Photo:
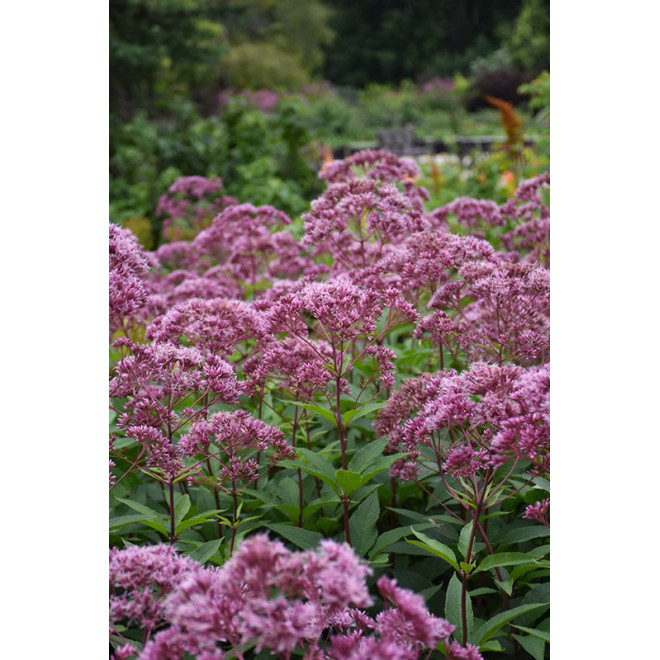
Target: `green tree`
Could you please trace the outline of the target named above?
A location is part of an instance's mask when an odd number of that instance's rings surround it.
[[[211,0],[109,0],[109,21],[110,109],[125,119],[130,118],[138,108],[152,110],[157,100],[174,92],[189,93],[191,88],[203,82],[208,73],[217,63],[224,49],[222,39],[223,29],[217,18],[217,4]]]
[[[538,73],[543,70],[550,69],[550,0],[523,0],[521,11],[514,25],[510,35],[504,44],[510,53],[512,61],[515,65],[524,70],[533,70]]]
[[[469,62],[477,56],[489,53],[498,46],[503,27],[514,22],[520,10],[521,0],[492,0],[486,3],[481,0],[368,0],[357,2],[350,0],[337,0],[332,3],[333,15],[330,26],[338,35],[330,47],[326,48],[325,76],[337,84],[362,87],[371,82],[397,84],[405,78],[418,79],[435,75],[451,75],[457,70],[467,70]]]

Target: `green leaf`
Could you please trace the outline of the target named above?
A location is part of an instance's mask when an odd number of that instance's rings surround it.
[[[536,660],[544,660],[545,650],[545,643],[544,641],[533,636],[524,636],[516,634],[512,635],[530,655]]]
[[[475,564],[471,563],[467,563],[462,561],[459,564],[460,568],[467,574],[469,575],[474,569],[475,568]]]
[[[454,553],[450,548],[442,543],[431,538],[417,531],[411,526],[412,533],[419,538],[421,542],[406,540],[409,544],[417,546],[439,557],[448,563],[457,571],[459,571],[459,567]]]
[[[212,556],[217,552],[222,542],[222,539],[216,539],[203,543],[189,553],[187,553],[190,558],[202,564],[203,564]]]
[[[532,481],[537,489],[543,490],[549,493],[550,491],[550,481],[542,477],[535,477]]]
[[[346,496],[349,496],[357,490],[361,486],[363,478],[360,474],[348,469],[348,471],[341,468],[335,472],[335,481]]]
[[[146,519],[140,522],[145,525],[157,531],[169,539],[170,533],[165,527],[163,523],[152,520]]]
[[[541,630],[537,628],[535,629],[530,628],[514,624],[511,624],[516,628],[531,635],[539,638],[547,643],[550,643],[550,634],[546,631]]]
[[[445,617],[450,623],[456,627],[454,635],[458,640],[462,639],[462,608],[461,604],[462,598],[462,584],[457,574],[453,574],[448,586],[445,602]],[[473,612],[470,598],[468,593],[466,593],[466,617],[468,636],[472,629],[473,623]]]
[[[489,570],[496,567],[507,566],[511,566],[525,564],[529,564],[538,565],[537,561],[527,553],[509,552],[507,553],[499,553],[485,557],[479,564],[475,572],[481,572]]]
[[[474,633],[474,641],[471,643],[475,643],[480,646],[493,636],[499,629],[514,619],[518,616],[542,607],[546,607],[548,603],[533,603],[535,604],[522,605],[503,612],[495,616],[482,624]]]
[[[365,556],[370,547],[373,545],[378,535],[376,524],[380,511],[378,498],[378,494],[374,490],[357,508],[351,516],[349,520],[349,527],[352,545],[356,553],[360,556]]]
[[[302,448],[298,448],[297,451],[301,458],[296,461],[287,460],[279,461],[277,465],[299,469],[320,479],[329,485],[333,490],[339,494],[339,487],[335,480],[335,469],[329,461],[322,456],[312,451]]]
[[[329,410],[316,405],[311,404],[302,402],[298,402],[294,401],[292,405],[306,409],[311,411],[319,415],[331,423],[336,427],[337,423],[334,413]]]
[[[364,471],[368,467],[381,455],[389,439],[383,438],[368,443],[353,455],[353,456],[348,464],[348,469],[360,473]]]
[[[184,530],[196,525],[200,525],[209,522],[213,522],[217,519],[217,515],[223,511],[221,508],[217,510],[210,510],[192,517],[184,520],[178,524],[175,530],[176,535],[180,534]]]
[[[388,405],[385,401],[381,403],[369,403],[360,408],[351,410],[347,412],[343,415],[343,422],[345,428],[349,423],[352,420],[358,419],[384,407]]]
[[[125,504],[134,510],[142,514],[148,518],[152,520],[159,520],[163,519],[163,515],[154,510],[147,506],[138,502],[122,498],[116,497],[115,499],[120,502]]]
[[[138,523],[142,523],[145,519],[144,515],[136,514],[130,514],[121,516],[114,517],[109,520],[109,530],[117,529],[121,527],[129,524]]]
[[[482,652],[502,652],[503,648],[498,640],[491,640],[487,642],[480,646],[479,651]]]
[[[544,525],[539,524],[508,530],[503,536],[500,541],[501,545],[512,543],[519,543],[541,537],[547,536],[550,534],[550,530]]]
[[[320,533],[280,523],[270,523],[265,526],[267,526],[281,536],[293,543],[297,546],[305,550],[309,550],[317,547],[323,537]]]
[[[399,453],[387,456],[384,456],[379,459],[370,467],[363,472],[364,483],[365,483],[376,475],[390,468],[394,462],[407,455],[404,453]]]
[[[189,494],[185,494],[180,497],[174,506],[174,522],[176,528],[183,519],[189,510],[191,505]]]
[[[303,464],[306,462],[314,467],[323,474],[334,481],[335,470],[331,463],[323,456],[313,451],[303,448],[298,448],[297,452],[303,460]]]
[[[405,536],[410,533],[410,526],[405,526],[389,530],[379,535],[375,543],[370,552],[370,557],[374,557],[388,547]],[[434,526],[432,523],[422,523],[414,525],[416,529],[426,529]]]
[[[325,506],[331,506],[340,503],[340,500],[336,498],[331,499],[327,498],[325,499],[317,499],[313,501],[307,506],[303,510],[303,521],[313,513]]]
[[[323,472],[312,466],[289,460],[282,460],[277,463],[278,466],[299,469],[307,474],[309,474],[316,477],[327,484],[339,495],[339,488],[334,480],[334,476],[330,477]]]
[[[458,544],[458,549],[461,555],[466,562],[469,561],[469,557],[467,556],[467,552],[469,541],[473,526],[473,521],[469,521],[471,522],[465,525],[461,531]]]

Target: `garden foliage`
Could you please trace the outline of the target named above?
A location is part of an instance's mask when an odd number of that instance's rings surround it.
[[[299,220],[274,206],[226,196],[221,178],[179,177],[163,194],[159,205],[164,243],[147,253],[128,229],[110,224],[110,643],[115,659],[304,657],[308,659],[547,658],[549,639],[549,242],[548,174],[524,180],[506,202],[461,197],[434,208],[413,161],[380,151],[364,151],[322,168],[323,190]]]

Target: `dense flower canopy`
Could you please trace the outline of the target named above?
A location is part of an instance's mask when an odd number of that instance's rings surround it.
[[[480,660],[482,648],[496,651],[501,639],[511,651],[534,622],[532,614],[516,632],[488,629],[487,618],[530,602],[545,613],[545,537],[549,532],[550,414],[550,310],[549,211],[543,202],[549,175],[524,181],[506,203],[462,197],[430,211],[415,161],[371,149],[325,165],[320,175],[328,186],[302,217],[294,218],[271,206],[254,206],[226,196],[219,178],[183,177],[173,184],[158,204],[166,241],[153,252],[145,252],[130,231],[111,224],[109,269],[111,360],[110,490],[117,496],[111,503],[110,602],[111,642],[116,660],[245,658],[264,651],[283,658],[416,660],[436,651],[451,659]],[[429,580],[413,577],[424,561],[431,567]],[[538,656],[545,629],[529,645]]]

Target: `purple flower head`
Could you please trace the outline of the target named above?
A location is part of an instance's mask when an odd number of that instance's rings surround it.
[[[283,339],[267,344],[259,353],[245,362],[243,371],[246,377],[246,384],[253,392],[265,390],[267,382],[273,382],[279,391],[286,393],[295,400],[310,400],[316,392],[327,387],[333,378],[328,366],[332,361],[332,348],[327,342],[310,340],[304,341],[296,337],[287,337]]]
[[[365,150],[356,153],[343,160],[339,160],[326,163],[319,176],[330,183],[346,182],[354,180],[361,176],[365,176],[375,180],[390,182],[398,182],[419,176],[419,169],[414,160],[410,158],[400,157],[384,150]],[[361,174],[355,172],[361,170]]]
[[[179,556],[171,546],[158,545],[144,547],[132,546],[123,550],[111,549],[109,559],[110,583],[110,620],[113,627],[121,622],[137,623],[146,629],[152,629],[162,622],[164,614],[164,600],[171,593],[190,575],[200,571],[201,567],[191,559]]]
[[[440,468],[457,478],[469,479],[481,472],[513,461],[530,461],[529,472],[533,475],[547,475],[549,466],[549,366],[523,368],[512,365],[500,366],[483,363],[474,363],[462,373],[444,372],[438,376],[418,378],[391,396],[387,407],[381,411],[374,425],[377,435],[390,435],[390,451],[399,450],[413,452],[412,456],[393,464],[391,475],[415,479],[419,472],[414,465],[425,466],[436,473]]]
[[[425,405],[433,395],[439,382],[443,377],[442,375],[422,374],[417,377],[404,380],[399,389],[393,392],[387,402],[387,406],[379,411],[373,423],[373,427],[377,437],[389,436],[389,440],[385,453],[392,453],[402,450],[407,451],[402,444],[404,439],[404,427]]]
[[[533,505],[528,505],[523,516],[524,519],[535,520],[549,527],[548,515],[550,500],[546,498]]]
[[[302,316],[303,312],[315,319],[314,327],[319,337],[333,345],[349,341],[358,336],[371,336],[375,330],[375,323],[380,315],[382,309],[378,294],[371,291],[361,289],[345,279],[336,278],[324,283],[311,283],[297,293],[285,296],[271,308],[270,314],[271,328],[274,332],[288,331],[297,334],[306,329]]]
[[[493,248],[488,242],[472,237],[464,237],[437,231],[426,231],[413,234],[402,243],[391,248],[378,265],[381,274],[389,276],[397,275],[404,294],[418,302],[424,302],[450,281],[464,264],[474,262],[492,261],[494,256]]]
[[[259,477],[259,466],[255,458],[259,452],[266,453],[271,466],[281,460],[295,458],[295,451],[287,444],[282,432],[253,417],[247,412],[241,410],[231,413],[216,413],[208,419],[197,422],[192,425],[189,432],[182,437],[179,443],[179,448],[184,455],[189,457],[202,456],[220,464],[220,471],[217,478],[219,483],[236,481],[250,483]],[[215,448],[211,448],[212,442]]]
[[[114,656],[113,656],[115,660],[127,660],[132,656],[137,654],[137,650],[129,643],[122,646],[114,651]]]
[[[474,230],[480,228],[484,225],[489,226],[500,226],[505,224],[505,218],[497,204],[490,200],[483,200],[461,197],[444,206],[437,209],[428,215],[436,227],[446,226],[448,215],[455,215],[458,224],[468,230]]]
[[[191,238],[199,231],[210,224],[211,220],[225,207],[237,204],[236,199],[221,194],[223,187],[221,179],[216,176],[209,179],[199,176],[190,176],[177,179],[160,199],[155,213],[163,218],[162,231],[164,237],[171,241],[186,238]]]
[[[549,345],[549,272],[540,265],[501,259],[490,261],[477,261],[465,262],[458,271],[458,278],[449,281],[437,289],[428,303],[430,308],[443,311],[446,317],[459,323],[456,331],[449,339],[457,342],[461,350],[467,353],[471,360],[493,360],[499,363],[512,362],[525,365],[537,361],[544,361]],[[415,336],[421,337],[424,330],[430,330],[432,340],[446,342],[446,333],[436,331],[434,322],[425,320]]]
[[[120,329],[126,331],[140,311],[147,303],[149,296],[149,288],[145,281],[150,265],[137,239],[131,231],[110,223],[109,228],[109,320],[110,338]]]
[[[407,235],[424,228],[423,216],[418,209],[411,207],[411,201],[390,184],[377,182],[371,179],[350,179],[346,182],[334,183],[312,204],[311,211],[303,216],[305,227],[305,235],[302,242],[304,246],[315,246],[315,253],[329,253],[339,263],[349,268],[363,268],[377,261],[387,243],[401,239]]]
[[[376,618],[377,629],[383,639],[401,644],[406,643],[413,647],[427,647],[434,648],[439,639],[446,639],[454,632],[454,627],[445,620],[434,617],[428,611],[421,596],[415,594],[409,590],[398,587],[396,580],[382,576],[377,583],[378,589],[384,601],[386,609]]]
[[[237,241],[251,238],[262,239],[271,227],[276,227],[290,224],[291,220],[286,214],[270,206],[255,207],[251,204],[241,204],[228,207],[216,216],[210,226],[199,233],[192,242],[192,247],[201,254],[213,256],[218,264],[225,263],[235,250]]]
[[[460,646],[457,642],[453,641],[452,642],[448,650],[447,660],[484,660],[482,655],[479,653],[479,649],[478,647],[468,643],[465,647]]]
[[[148,466],[158,468],[162,473],[167,483],[171,483],[186,470],[181,458],[181,452],[178,446],[172,444],[159,428],[147,426],[130,426],[126,431],[128,437],[135,439],[148,453]]]
[[[226,358],[231,357],[243,345],[243,354],[247,353],[247,342],[263,340],[266,335],[266,324],[262,314],[254,309],[250,304],[243,301],[219,298],[208,300],[196,298],[175,305],[165,314],[154,320],[147,329],[146,338],[158,342],[178,342],[183,339],[195,346]]]

